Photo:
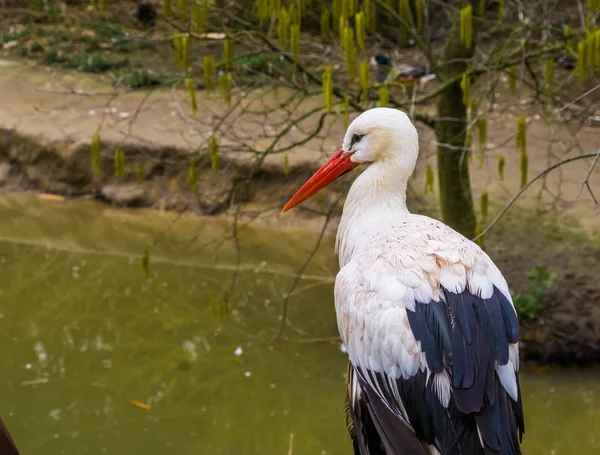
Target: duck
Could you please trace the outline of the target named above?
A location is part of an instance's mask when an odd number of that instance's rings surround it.
[[[436,74],[430,73],[429,66],[418,66],[400,63],[400,64],[394,63],[391,58],[381,54],[377,54],[371,58],[370,65],[376,69],[376,76],[377,82],[381,84],[398,82],[405,85],[412,85],[419,84],[420,87],[424,87],[427,82],[436,79]]]

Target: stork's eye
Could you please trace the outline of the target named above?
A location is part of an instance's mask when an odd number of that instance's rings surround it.
[[[351,150],[352,148],[355,144],[360,142],[364,136],[365,135],[358,134],[354,134],[351,139],[351,143],[350,148]]]

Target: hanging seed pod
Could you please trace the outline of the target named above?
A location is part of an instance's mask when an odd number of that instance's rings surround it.
[[[181,36],[181,64],[184,72],[187,76],[189,69],[189,36],[186,34]]]
[[[186,20],[187,10],[187,0],[179,0],[178,3],[178,12],[179,20],[184,21]]]
[[[195,87],[195,83],[193,78],[190,77],[186,79],[186,83],[188,90],[188,92],[193,113],[197,112],[197,105]]]
[[[150,259],[148,249],[145,249],[140,261],[141,267],[141,273],[147,278],[151,277],[150,276]]]
[[[332,109],[332,96],[333,92],[332,73],[332,68],[330,65],[325,67],[325,70],[322,76],[323,97],[326,110],[327,113],[330,113]]]
[[[182,55],[182,36],[179,34],[174,34],[172,44],[173,42],[174,52],[174,57],[176,66],[179,67],[181,66],[183,58]]]
[[[483,151],[480,150],[476,155],[477,155],[477,159],[479,168],[481,168],[483,165],[485,156]]]
[[[301,14],[299,8],[294,3],[290,3],[288,6],[289,25],[300,25],[301,23]]]
[[[231,71],[233,67],[233,41],[230,39],[225,39],[224,42],[224,58],[225,68],[227,72]]]
[[[472,5],[469,5],[461,10],[460,19],[460,42],[468,49],[470,49],[472,44]]]
[[[343,102],[341,106],[342,119],[343,119],[344,126],[347,130],[349,123],[349,111],[350,113],[349,99],[346,97]]]
[[[231,73],[225,73],[219,76],[219,84],[221,91],[222,96],[229,106],[231,103],[232,79]]]
[[[219,168],[219,156],[217,140],[213,134],[209,141],[209,153],[211,164],[211,169],[215,178],[216,183],[216,178],[218,174]]]
[[[196,165],[193,161],[189,164],[188,171],[188,186],[191,190],[196,189],[197,183],[197,170]]]
[[[286,49],[288,46],[288,34],[290,23],[288,12],[284,7],[281,7],[279,11],[278,20],[278,36],[279,44],[281,49]]]
[[[504,179],[504,170],[506,162],[505,157],[503,154],[498,157],[498,174],[500,178],[501,181],[505,180]]]
[[[398,0],[398,16],[399,14],[401,20],[408,26],[411,20],[411,15],[410,0]]]
[[[389,101],[389,90],[387,86],[381,86],[379,89],[379,107],[388,107]]]
[[[595,48],[594,37],[595,33],[589,32],[586,41],[586,63],[590,74],[592,73],[595,65]]]
[[[345,10],[346,18],[349,19],[354,16],[355,12],[359,11],[358,10],[357,5],[358,7],[358,1],[356,0],[343,0],[343,4],[345,5]]]
[[[525,154],[526,148],[526,119],[524,115],[520,115],[518,119],[517,124],[517,129],[516,142],[517,150]]]
[[[345,44],[346,46],[345,38],[345,34],[347,22],[343,17],[340,17],[338,23],[339,21],[339,32],[340,46],[342,50],[345,50]]]
[[[270,15],[269,4],[268,0],[256,0],[254,4],[255,9],[259,20],[259,25],[262,27],[265,21],[269,19]]]
[[[368,100],[368,94],[370,85],[369,76],[369,64],[366,62],[361,62],[359,66],[359,82],[361,90],[361,98],[364,103]]]
[[[349,17],[348,10],[349,12],[349,7],[348,3],[352,0],[341,0],[341,4],[340,15],[339,17],[344,20],[344,28],[346,25]]]
[[[483,226],[478,223],[475,228],[475,236],[478,237],[476,243],[481,249],[485,249],[484,236],[479,237],[483,232]]]
[[[569,26],[568,25],[564,27],[564,32],[565,44],[568,51],[573,52],[574,52],[573,43],[573,34]]]
[[[216,70],[215,65],[215,61],[214,57],[206,56],[203,59],[203,68],[204,84],[207,90],[215,89]]]
[[[288,177],[290,173],[290,169],[288,153],[287,152],[284,155],[284,159],[283,172],[284,176]]]
[[[145,177],[145,173],[143,165],[140,163],[136,163],[135,166],[135,170],[136,180],[141,182],[142,181],[143,181]]]
[[[366,17],[367,29],[372,33],[376,32],[377,26],[377,8],[375,0],[364,0],[364,10]]]
[[[416,18],[417,28],[418,31],[422,31],[423,27],[423,0],[416,0],[415,5],[415,14]]]
[[[325,39],[329,37],[331,30],[331,15],[329,11],[330,10],[324,9],[321,13],[321,23],[320,21],[321,37]]]
[[[124,177],[125,159],[125,155],[123,150],[117,147],[114,150],[114,159],[113,157],[114,165],[114,173],[115,177],[120,178]]]
[[[406,41],[408,37],[408,32],[411,22],[411,12],[409,0],[398,0],[398,14],[400,18],[399,36],[402,42]]]
[[[342,5],[342,0],[333,0],[332,3],[332,7],[331,11],[333,22],[333,27],[336,32],[339,32],[339,28],[340,20]]]
[[[595,32],[594,37],[594,43],[595,41],[594,48],[596,65],[600,70],[600,30],[599,30]],[[598,8],[600,8],[600,0],[598,0],[599,5]]]
[[[551,58],[549,58],[545,60],[544,69],[545,67],[545,79],[549,87],[552,84],[554,68],[554,60]]]
[[[300,45],[299,41],[300,41],[300,25],[291,25],[290,30],[290,48],[295,64],[299,63]]]
[[[357,55],[356,47],[354,41],[354,30],[349,26],[345,28],[344,39],[344,43],[345,58],[348,74],[350,79],[354,79],[356,75],[356,53]]]
[[[359,51],[364,51],[365,46],[366,34],[366,23],[365,16],[363,12],[356,13],[355,19],[356,35],[358,47]]]
[[[163,0],[163,15],[168,18],[172,16],[173,12],[172,4],[172,0]]]
[[[461,84],[460,84],[463,95],[462,99],[464,107],[469,105],[470,95],[470,80],[469,76],[467,72],[465,72],[462,76]]]
[[[432,168],[429,164],[427,164],[426,169],[425,194],[431,191],[433,194],[434,190],[433,186],[434,180],[434,172]]]
[[[192,26],[192,30],[199,34],[205,32],[205,25],[207,21],[208,13],[208,9],[204,2],[200,3],[196,3],[192,8],[191,17]]]
[[[508,81],[509,87],[512,93],[516,93],[516,66],[512,66],[507,69],[508,76]]]
[[[527,184],[528,176],[528,156],[525,150],[523,150],[520,155],[520,168],[521,186],[520,184],[521,189]]]
[[[578,43],[577,62],[577,70],[579,81],[585,79],[586,75],[586,41],[582,41]]]
[[[268,13],[268,17],[270,17],[274,14],[277,15],[281,7],[281,0],[267,0],[268,2],[268,9],[269,7]]]
[[[485,189],[481,196],[480,203],[481,214],[483,221],[486,221],[488,217],[489,201],[489,195],[487,189]]]
[[[503,17],[504,17],[505,9],[504,0],[499,0],[498,3],[498,21],[502,21]]]
[[[90,147],[91,155],[91,160],[93,172],[95,176],[100,176],[102,164],[101,159],[101,145],[100,138],[98,132],[92,136]]]
[[[487,119],[483,118],[479,118],[477,122],[478,130],[479,148],[482,152],[483,151],[487,148]]]

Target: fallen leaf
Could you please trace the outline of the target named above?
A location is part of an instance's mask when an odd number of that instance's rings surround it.
[[[36,196],[39,199],[57,201],[64,201],[65,199],[63,196],[51,194],[43,193],[37,193]]]
[[[137,400],[129,400],[129,403],[135,406],[146,410],[150,410],[151,408],[151,406]]]

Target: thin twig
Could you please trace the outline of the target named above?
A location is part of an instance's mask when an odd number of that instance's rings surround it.
[[[582,192],[584,187],[587,186],[588,189],[592,197],[597,205],[598,205],[598,203],[589,185],[589,179],[595,167],[599,160],[600,156],[600,148],[599,148],[596,153],[594,159],[586,176],[581,185],[577,195],[578,199]]]
[[[340,193],[334,202],[330,207],[326,215],[325,221],[323,225],[317,240],[313,248],[300,268],[292,285],[287,293],[283,303],[281,324],[278,333],[275,338],[275,342],[281,337],[287,324],[287,319],[289,300],[291,296],[301,280],[301,278],[319,248],[326,231],[328,225],[339,200],[341,199],[343,193]]]
[[[564,110],[568,108],[582,99],[586,97],[595,91],[600,88],[600,84],[599,84],[594,87],[578,97],[574,100],[561,108],[558,112],[562,112]]]
[[[471,240],[475,241],[486,234],[497,223],[524,192],[538,180],[560,166],[582,159],[592,158],[598,156],[597,152],[592,154],[587,154],[563,160],[549,167],[537,175],[524,186],[508,203],[494,219],[491,223],[487,225],[484,231]]]

